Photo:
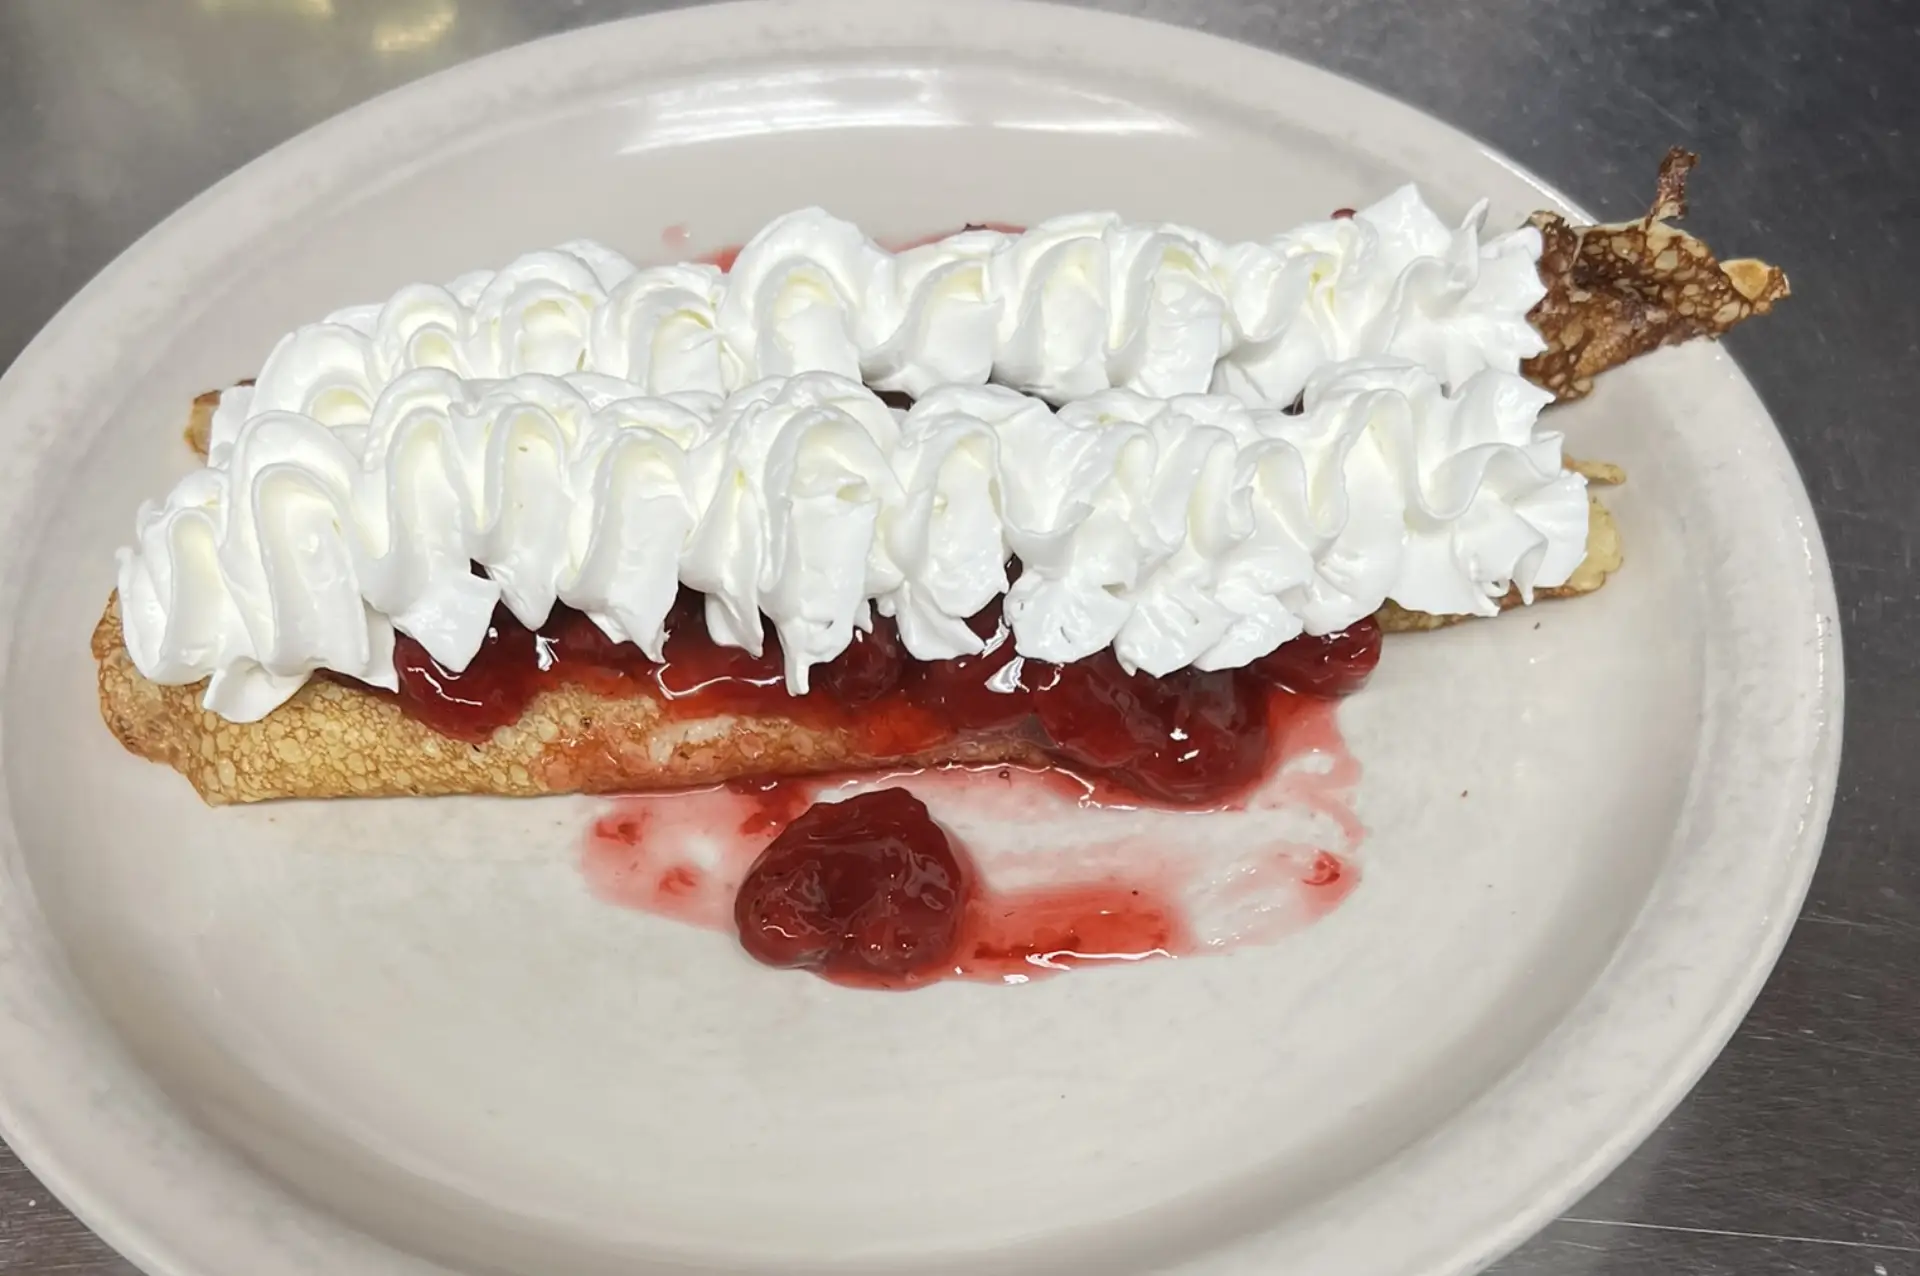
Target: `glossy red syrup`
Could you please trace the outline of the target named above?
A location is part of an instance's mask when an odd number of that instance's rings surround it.
[[[1301,885],[1308,891],[1312,916],[1316,918],[1329,912],[1345,899],[1359,883],[1359,873],[1356,867],[1331,852],[1321,851],[1315,854],[1306,873],[1300,877]]]
[[[559,604],[538,632],[530,632],[501,606],[476,657],[458,674],[440,667],[409,635],[397,636],[398,701],[403,711],[448,737],[476,743],[517,720],[541,690],[567,684],[583,685],[606,696],[650,696],[675,718],[700,718],[729,713],[786,717],[818,728],[856,730],[866,751],[880,758],[917,753],[952,738],[953,733],[918,705],[895,693],[909,665],[890,620],[882,619],[873,634],[862,634],[838,657],[811,670],[812,694],[798,698],[787,693],[780,643],[769,625],[761,655],[714,643],[707,634],[702,596],[684,589],[669,615],[662,661],[652,661],[637,646],[609,639],[586,615]]]
[[[1379,662],[1382,636],[1377,623],[1369,616],[1341,631],[1322,636],[1300,636],[1253,662],[1253,674],[1267,683],[1296,693],[1325,697],[1341,697],[1352,694],[1365,685]]]
[[[981,654],[936,663],[911,660],[886,622],[812,674],[812,695],[786,696],[777,639],[757,658],[707,641],[698,597],[683,593],[672,614],[663,662],[607,640],[583,616],[563,610],[527,642],[498,622],[482,655],[504,659],[532,650],[538,672],[520,682],[482,664],[453,679],[415,650],[405,654],[401,703],[424,720],[467,738],[554,679],[571,678],[657,697],[672,711],[758,713],[847,724],[889,722],[879,736],[906,754],[981,732],[1014,732],[1044,749],[1062,769],[986,768],[1011,786],[1017,776],[1081,805],[1156,805],[1179,809],[1238,809],[1245,792],[1272,776],[1264,805],[1292,806],[1328,820],[1348,847],[1364,832],[1341,798],[1359,769],[1340,741],[1329,698],[1358,691],[1378,664],[1381,634],[1370,619],[1337,634],[1297,639],[1244,670],[1151,677],[1127,674],[1109,651],[1064,667],[1020,659],[996,603],[969,621],[987,645]],[[761,962],[863,987],[910,988],[950,977],[1019,982],[1082,965],[1185,955],[1198,949],[1178,888],[1149,859],[1135,881],[1103,880],[996,893],[971,858],[906,788],[883,788],[837,802],[810,801],[825,781],[768,779],[742,782],[690,798],[723,800],[731,810],[710,810],[673,796],[625,799],[595,825],[588,842],[586,870],[597,892],[612,901],[709,927],[733,926],[747,952]],[[1280,842],[1249,865],[1226,893],[1264,894],[1291,887],[1295,919],[1311,921],[1338,905],[1360,880],[1357,867],[1334,851]],[[721,834],[722,856],[706,864],[674,856],[667,821]],[[1286,769],[1293,756],[1328,754],[1331,767],[1296,775]],[[739,249],[726,249],[702,259],[730,270]],[[945,237],[937,235],[897,245],[896,252]],[[1245,929],[1236,938],[1269,938]]]
[[[1150,884],[1130,886],[1117,881],[999,894],[983,893],[972,902],[953,966],[957,977],[1018,984],[1079,967],[1188,956],[1198,951],[1182,907],[1174,895]]]
[[[515,723],[541,684],[547,648],[502,606],[497,608],[480,650],[464,671],[457,673],[442,668],[412,637],[397,635],[394,656],[402,710],[443,735],[469,742],[485,741],[497,728]]]
[[[1178,907],[1152,890],[1107,883],[997,895],[984,889],[971,858],[932,818],[923,802],[904,788],[884,788],[838,802],[814,804],[775,838],[750,868],[736,896],[734,920],[741,944],[751,956],[769,966],[806,969],[834,982],[864,987],[905,989],[947,977],[1019,981],[1085,964],[1173,956],[1192,951],[1191,939]]]
[[[686,794],[651,794],[619,799],[592,825],[582,866],[594,893],[610,902],[706,928],[735,931],[747,953],[776,966],[803,969],[840,984],[906,990],[949,979],[1019,984],[1087,965],[1123,964],[1275,940],[1333,910],[1361,880],[1350,853],[1365,834],[1347,800],[1360,770],[1340,740],[1332,700],[1273,691],[1271,749],[1258,790],[1242,803],[1241,846],[1196,846],[1176,810],[1128,818],[1125,837],[1109,842],[1098,813],[1111,797],[1130,805],[1133,796],[1073,773],[1016,766],[947,767],[876,777],[887,788],[834,803],[831,797],[861,781],[818,777],[734,784]],[[940,908],[932,933],[892,945],[870,943],[874,933],[895,937],[928,910],[897,907],[904,856],[919,843],[946,880],[967,883],[965,909]],[[922,801],[971,824],[984,843],[973,843],[934,818]],[[1029,828],[1040,856],[1004,843]],[[895,813],[892,825],[859,813],[869,803]],[[1298,841],[1302,817],[1318,823],[1321,833]],[[1195,930],[1194,907],[1207,916],[1205,937]],[[770,917],[781,923],[770,936],[762,923]]]
[[[769,777],[734,781],[722,786],[727,792],[740,795],[745,812],[737,822],[738,833],[750,837],[772,837],[793,822],[812,802],[808,788],[790,780]]]
[[[981,655],[927,663],[909,659],[890,620],[882,618],[835,659],[813,669],[807,696],[788,693],[778,640],[769,626],[761,655],[714,643],[708,635],[701,596],[684,590],[669,615],[662,661],[653,661],[632,644],[611,642],[585,615],[560,606],[538,632],[529,632],[501,607],[477,656],[458,674],[442,668],[409,636],[398,637],[395,658],[402,711],[451,738],[477,742],[518,719],[540,690],[572,682],[609,696],[648,695],[674,716],[704,718],[726,713],[787,718],[815,727],[853,731],[876,765],[984,733],[1017,733],[1069,768],[1149,803],[1192,808],[1227,802],[1258,780],[1274,746],[1275,687],[1315,695],[1346,695],[1360,687],[1377,662],[1381,634],[1370,619],[1329,638],[1299,638],[1244,671],[1182,670],[1158,679],[1125,672],[1109,651],[1065,666],[1020,660],[995,604],[970,620],[989,646]]]
[[[1227,800],[1255,783],[1271,750],[1267,691],[1251,675],[1238,671],[1205,672],[1189,669],[1161,678],[1126,673],[1109,650],[1080,661],[1027,671],[1034,708],[1047,746],[1055,757],[1114,782],[1144,798],[1177,806],[1200,806]]]
[[[915,663],[903,687],[904,697],[959,732],[990,731],[1018,726],[1027,720],[1033,702],[1023,676],[1024,664],[1016,654],[1012,633],[997,605],[990,605],[969,619],[969,626],[984,642],[983,653],[944,660]]]
[[[739,781],[713,788],[619,798],[591,825],[582,867],[594,892],[611,903],[709,929],[730,928],[735,896],[749,866],[765,846],[813,803],[825,781],[812,778]]]
[[[838,801],[810,801],[831,782],[806,780],[620,799],[591,828],[584,867],[595,893],[611,902],[707,929],[734,930],[748,953],[768,965],[801,969],[847,986],[905,990],[948,979],[1018,984],[1084,966],[1183,956],[1199,950],[1182,911],[1175,876],[1135,863],[1137,881],[1099,880],[1002,891],[989,886],[966,847],[933,820],[923,802],[906,788],[886,787]],[[978,802],[997,775],[1015,783],[1035,776],[1022,768],[985,768],[944,774]],[[773,807],[799,810],[778,827],[769,827],[761,813]],[[914,782],[952,792],[939,775],[922,774]]]
[[[902,787],[863,793],[840,802],[813,804],[778,834],[754,863],[737,893],[734,918],[740,941],[751,957],[769,966],[805,969],[837,981],[857,984],[925,981],[953,963],[972,890],[973,866],[929,815],[925,804]]]
[[[716,927],[724,920],[733,884],[717,881],[713,864],[695,861],[681,854],[687,830],[672,828],[674,814],[662,804],[623,803],[597,820],[592,827],[583,868],[595,893],[618,904],[693,925]],[[673,854],[662,854],[661,847],[675,847]]]

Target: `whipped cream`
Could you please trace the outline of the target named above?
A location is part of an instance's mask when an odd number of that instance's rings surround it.
[[[651,394],[730,393],[761,379],[821,370],[917,396],[943,385],[997,382],[1058,404],[1116,387],[1158,398],[1213,390],[1257,404],[1292,405],[1317,367],[1357,357],[1407,358],[1454,387],[1484,368],[1511,373],[1545,345],[1526,317],[1544,292],[1536,271],[1541,239],[1532,227],[1484,238],[1485,203],[1449,228],[1410,185],[1350,217],[1310,223],[1263,241],[1229,244],[1182,225],[1128,223],[1112,212],[1054,217],[1020,234],[974,229],[895,254],[817,207],[779,217],[746,244],[728,273],[702,263],[639,268],[610,248],[582,240],[521,257],[500,271],[469,274],[444,286],[410,284],[381,304],[352,307],[285,336],[259,373],[251,411],[290,410],[329,424],[365,419],[383,390],[408,370],[439,367],[468,379],[595,372],[632,382]]]
[[[1508,372],[1481,369],[1449,393],[1434,373],[1407,360],[1371,359],[1325,367],[1308,379],[1298,414],[1212,394],[1153,398],[1116,388],[1055,408],[1003,386],[945,386],[898,412],[850,376],[816,372],[755,382],[724,396],[705,388],[658,395],[645,383],[578,371],[470,381],[439,367],[402,372],[359,412],[346,410],[349,385],[318,405],[339,419],[287,409],[266,390],[230,392],[207,465],[138,513],[135,544],[119,554],[119,587],[126,643],[137,669],[156,683],[208,680],[205,708],[237,721],[262,718],[321,668],[394,689],[394,633],[408,633],[447,669],[462,670],[478,651],[496,602],[536,629],[559,601],[584,611],[608,636],[660,656],[669,606],[682,583],[707,595],[705,623],[716,642],[759,652],[772,623],[794,693],[878,615],[894,617],[908,652],[929,661],[980,650],[966,619],[1000,595],[1021,655],[1066,662],[1111,646],[1124,666],[1152,673],[1241,666],[1302,632],[1334,632],[1393,600],[1418,610],[1491,614],[1505,592],[1561,584],[1582,559],[1588,522],[1583,479],[1562,470],[1560,436],[1536,428],[1548,395]],[[566,344],[523,307],[508,345],[546,351]],[[416,349],[436,341],[425,321],[411,330]],[[1009,555],[1024,567],[1009,589]]]

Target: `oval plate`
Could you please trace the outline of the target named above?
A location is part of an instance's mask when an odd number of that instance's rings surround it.
[[[254,370],[277,334],[332,307],[585,234],[647,259],[722,246],[790,207],[817,201],[885,236],[1102,206],[1253,237],[1413,180],[1446,212],[1490,195],[1497,225],[1562,201],[1512,163],[1409,108],[1299,63],[1196,34],[1085,12],[1004,3],[828,3],[694,9],[580,32],[488,57],[378,99],[279,148],[191,203],[118,259],[52,322],[0,383],[5,808],[0,819],[0,1126],[15,1149],[82,1218],[149,1271],[188,1274],[1056,1269],[1405,1274],[1466,1273],[1511,1247],[1614,1165],[1671,1109],[1728,1037],[1776,958],[1815,864],[1834,785],[1842,690],[1831,581],[1804,492],[1768,415],[1731,361],[1706,346],[1649,357],[1558,416],[1573,454],[1621,462],[1633,480],[1614,497],[1630,564],[1600,596],[1391,644],[1380,677],[1341,714],[1364,778],[1365,882],[1331,918],[1276,945],[1006,989],[955,984],[901,998],[857,993],[753,967],[718,936],[606,907],[585,890],[575,860],[595,802],[406,801],[206,810],[173,773],[123,755],[98,722],[86,644],[134,510],[190,465],[176,430],[189,396]]]

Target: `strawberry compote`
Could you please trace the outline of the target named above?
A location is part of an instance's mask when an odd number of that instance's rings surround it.
[[[754,958],[771,966],[806,969],[846,983],[921,978],[950,963],[958,942],[974,873],[920,800],[903,788],[886,788],[837,802],[814,804],[780,832],[752,867],[737,893],[734,912],[741,943]]]
[[[1124,800],[1201,810],[1235,799],[1260,781],[1301,698],[1345,697],[1363,686],[1380,659],[1381,631],[1370,618],[1331,635],[1297,638],[1243,669],[1209,672],[1187,669],[1159,678],[1127,672],[1109,650],[1063,666],[1022,658],[996,601],[968,622],[984,644],[980,654],[923,663],[906,654],[891,620],[880,618],[836,659],[811,670],[807,696],[786,693],[779,642],[769,627],[761,656],[717,646],[707,639],[700,596],[683,591],[667,621],[669,634],[660,663],[607,638],[583,615],[560,606],[539,633],[529,633],[501,609],[480,656],[462,675],[449,675],[403,636],[398,654],[403,709],[444,733],[476,742],[514,720],[544,687],[575,680],[603,693],[649,695],[674,715],[755,714],[868,731],[874,763],[974,737],[1013,735]],[[906,788],[890,787],[749,821],[754,833],[779,830],[739,881],[731,916],[744,950],[768,966],[804,969],[839,983],[902,989],[953,976],[1019,981],[1076,964],[1177,954],[1193,944],[1177,904],[1156,890],[1107,882],[1005,898],[988,892],[969,856]],[[1352,886],[1351,870],[1323,851],[1303,885],[1336,898]],[[729,247],[703,259],[728,271],[740,250]],[[910,408],[907,395],[882,393],[890,408]],[[900,252],[945,237],[937,235],[892,246]],[[780,777],[766,777],[767,793],[782,797]],[[659,891],[674,884],[681,865],[655,883]],[[1018,234],[1019,226],[988,222],[986,228]]]
[[[684,590],[669,615],[662,661],[651,660],[633,644],[609,640],[584,614],[559,605],[539,631],[529,631],[501,606],[476,657],[458,674],[444,669],[407,635],[397,639],[395,659],[402,711],[449,737],[477,743],[516,721],[542,690],[571,682],[608,696],[650,696],[675,718],[730,714],[784,718],[822,728],[855,728],[874,747],[876,764],[985,733],[1014,733],[1071,770],[1103,780],[1158,806],[1203,807],[1229,800],[1256,781],[1270,753],[1271,698],[1277,694],[1346,695],[1361,687],[1379,659],[1380,631],[1370,619],[1327,637],[1297,639],[1244,669],[1207,672],[1187,668],[1159,678],[1125,671],[1109,650],[1063,666],[1021,658],[996,604],[971,619],[987,648],[977,655],[924,663],[908,656],[890,619],[880,618],[836,658],[811,670],[808,695],[788,693],[779,641],[769,625],[760,655],[712,642],[706,630],[701,595]]]
[[[804,970],[836,983],[866,988],[911,989],[952,977],[1002,983],[1023,982],[1083,965],[1186,955],[1196,947],[1177,903],[1149,883],[1094,882],[1006,894],[988,889],[966,849],[934,820],[922,800],[904,788],[892,787],[813,805],[792,821],[755,859],[735,892],[732,916],[742,948],[758,961],[777,968]]]
[[[1125,671],[1108,650],[1064,666],[1021,658],[996,604],[970,620],[985,649],[976,655],[926,663],[908,657],[890,620],[881,618],[837,658],[813,669],[807,696],[788,694],[778,641],[770,629],[760,656],[716,644],[708,637],[701,596],[685,590],[669,615],[662,661],[608,638],[583,614],[561,606],[538,631],[529,631],[501,607],[475,661],[457,675],[439,666],[409,637],[398,640],[399,702],[404,712],[448,736],[477,743],[516,719],[541,691],[572,681],[603,695],[652,697],[670,715],[746,714],[842,728],[888,724],[873,741],[873,763],[981,735],[1010,733],[1127,801],[1198,810],[1233,800],[1261,780],[1298,698],[1344,696],[1362,686],[1379,660],[1381,631],[1367,619],[1338,634],[1294,640],[1242,670],[1182,671],[1160,678]],[[779,813],[766,827],[778,833],[746,874],[733,904],[741,943],[756,960],[862,986],[911,987],[953,974],[1031,967],[1037,953],[1170,951],[1180,943],[1175,911],[1133,892],[1053,910],[1072,923],[1001,935],[992,926],[1026,914],[988,904],[968,856],[905,789],[892,788]],[[902,722],[913,724],[910,746],[902,747]]]

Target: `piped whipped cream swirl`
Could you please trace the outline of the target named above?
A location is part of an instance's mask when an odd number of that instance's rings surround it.
[[[1483,369],[1450,394],[1429,370],[1402,360],[1365,360],[1323,369],[1308,381],[1298,414],[1211,394],[1154,399],[1126,390],[1100,391],[1057,410],[1003,386],[942,387],[897,412],[857,381],[827,372],[761,380],[725,396],[701,389],[659,396],[640,384],[585,372],[469,381],[440,368],[405,372],[358,413],[327,421],[230,390],[208,464],[138,514],[135,544],[120,553],[118,580],[127,650],[143,676],[170,685],[209,679],[205,707],[238,722],[264,717],[320,668],[392,689],[394,632],[408,633],[447,669],[462,670],[478,650],[497,602],[536,629],[559,601],[586,612],[606,634],[660,656],[668,610],[682,583],[707,595],[706,623],[715,641],[759,652],[772,624],[794,693],[878,614],[894,617],[909,653],[933,661],[981,649],[965,620],[1000,595],[1021,655],[1067,662],[1111,646],[1124,666],[1152,673],[1241,666],[1300,633],[1337,631],[1391,600],[1422,611],[1491,614],[1505,592],[1562,584],[1582,558],[1588,524],[1583,479],[1562,470],[1560,436],[1536,428],[1547,395],[1511,374]],[[1009,589],[1008,557],[1024,567]]]
[[[919,397],[939,385],[997,382],[1058,404],[1116,387],[1158,398],[1213,390],[1258,404],[1291,405],[1319,366],[1358,357],[1406,358],[1455,387],[1482,369],[1510,372],[1545,346],[1526,316],[1544,292],[1536,268],[1542,241],[1532,227],[1486,238],[1484,202],[1451,228],[1408,186],[1352,216],[1306,224],[1266,240],[1229,244],[1186,226],[1130,223],[1109,212],[1055,217],[1019,234],[977,228],[896,253],[818,208],[779,217],[744,246],[728,273],[701,263],[639,268],[610,248],[582,240],[521,257],[500,271],[471,273],[445,286],[410,284],[381,304],[352,307],[285,336],[260,372],[253,410],[294,410],[326,423],[365,417],[386,386],[411,369],[442,368],[468,379],[590,371],[631,381],[650,393],[731,393],[756,380],[822,370]]]

